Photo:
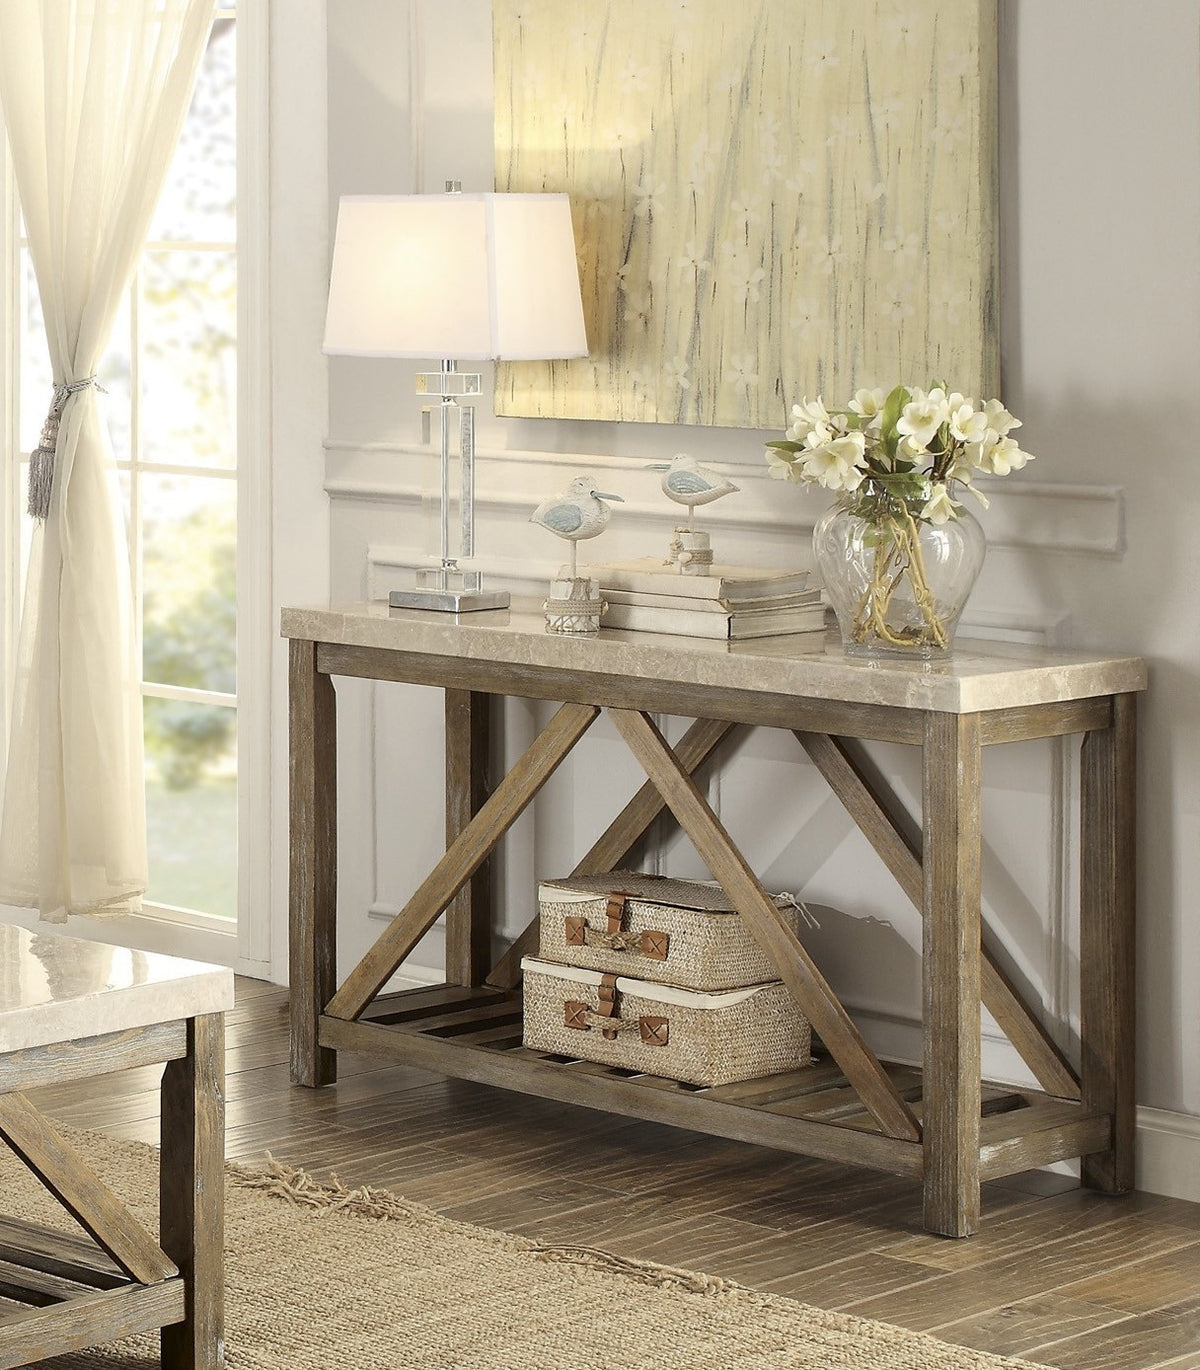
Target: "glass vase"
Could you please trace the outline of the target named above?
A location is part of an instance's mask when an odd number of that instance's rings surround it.
[[[845,652],[857,656],[896,655],[923,660],[949,657],[959,617],[982,567],[987,544],[981,525],[964,507],[947,523],[934,524],[919,518],[919,507],[905,500],[854,492],[823,513],[813,531],[814,558],[838,621]]]

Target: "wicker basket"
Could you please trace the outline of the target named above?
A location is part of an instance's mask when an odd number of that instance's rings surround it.
[[[596,876],[581,876],[543,882],[539,889],[539,956],[543,960],[643,978],[662,984],[707,991],[730,989],[777,980],[779,972],[768,955],[760,948],[719,886],[627,871],[618,871]],[[800,909],[782,895],[775,900],[795,932],[799,929]]]
[[[557,965],[526,956],[521,963],[524,976],[524,1045],[538,1050],[704,1086],[714,1086],[800,1068],[810,1063],[810,1026],[781,981],[718,993],[703,993],[579,968]]]

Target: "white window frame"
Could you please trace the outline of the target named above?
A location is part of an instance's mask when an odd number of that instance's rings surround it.
[[[269,5],[262,0],[243,0],[237,6],[237,271],[238,381],[237,562],[238,916],[235,930],[227,919],[148,907],[142,913],[110,920],[72,919],[65,931],[73,935],[231,965],[242,973],[266,978],[270,975],[272,886],[270,699],[272,634],[271,449],[269,330]],[[0,135],[0,441],[5,458],[0,496],[0,611],[3,615],[3,741],[6,755],[20,618],[22,488],[19,452],[19,395],[14,385],[19,317],[19,216],[7,144]],[[34,927],[38,915],[31,909],[4,909],[4,918]]]

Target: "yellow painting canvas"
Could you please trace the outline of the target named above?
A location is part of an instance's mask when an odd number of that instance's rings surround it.
[[[944,380],[965,393],[992,394],[997,388],[995,0],[582,0],[494,0],[496,188],[503,191],[566,191],[571,198],[591,354],[586,360],[507,364],[497,367],[496,412],[507,415],[778,428],[803,395],[842,405],[857,387]]]

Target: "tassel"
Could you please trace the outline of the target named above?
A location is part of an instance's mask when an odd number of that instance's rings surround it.
[[[41,433],[38,447],[31,453],[27,509],[31,517],[43,522],[49,514],[54,472],[57,441],[62,413],[70,396],[94,385],[101,393],[105,393],[94,375],[76,382],[55,386],[49,411]]]

